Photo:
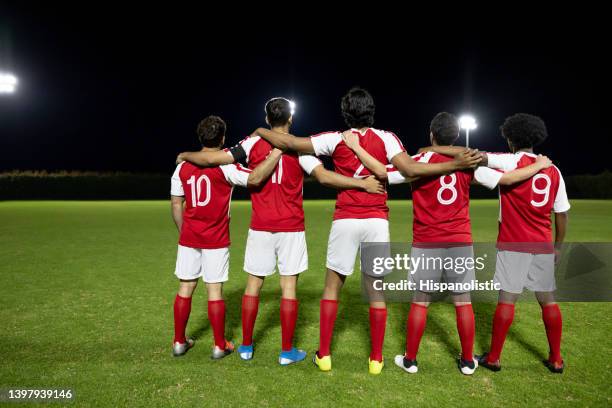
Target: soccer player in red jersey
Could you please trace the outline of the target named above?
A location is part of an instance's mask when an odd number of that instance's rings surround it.
[[[278,361],[282,366],[304,360],[306,352],[293,347],[293,336],[298,314],[298,303],[296,291],[298,275],[308,269],[308,258],[305,232],[302,190],[303,186],[304,172],[314,175],[322,184],[337,188],[353,188],[380,194],[384,192],[382,185],[373,178],[363,179],[342,176],[325,169],[320,161],[312,156],[287,152],[282,155],[271,177],[260,188],[251,189],[252,217],[246,247],[244,270],[249,274],[242,302],[243,341],[238,350],[240,357],[245,360],[250,360],[254,354],[253,332],[258,310],[260,292],[266,277],[274,274],[277,267],[280,275],[281,296],[280,309],[282,346]],[[208,165],[222,161],[228,162],[245,158],[250,168],[256,168],[274,148],[260,136],[250,136],[230,150],[230,154],[214,152],[182,153],[179,157],[199,164]],[[286,98],[273,98],[265,104],[266,121],[275,132],[287,133],[293,121],[293,103]]]
[[[549,357],[544,363],[552,373],[563,373],[564,365],[560,350],[562,327],[562,315],[554,296],[556,286],[554,274],[555,263],[565,237],[567,225],[567,212],[570,208],[563,178],[558,168],[554,166],[539,172],[528,180],[516,185],[500,187],[500,213],[496,269],[494,279],[501,287],[498,303],[493,320],[491,345],[489,351],[478,358],[480,364],[494,371],[501,370],[500,357],[506,336],[514,317],[514,305],[525,287],[534,292],[542,310],[542,316],[549,344]],[[529,114],[519,113],[507,118],[501,127],[502,136],[506,138],[511,154],[487,154],[488,166],[505,171],[526,167],[537,160],[532,149],[545,140],[548,134],[545,124],[541,118]],[[553,242],[551,215],[554,211],[555,217],[555,233]]]
[[[380,179],[387,181],[387,165],[392,164],[408,177],[445,174],[459,169],[474,166],[480,161],[480,156],[472,152],[464,152],[455,159],[444,163],[428,164],[417,163],[408,156],[398,138],[393,133],[373,128],[375,105],[372,97],[365,89],[353,88],[343,97],[341,107],[345,122],[359,134],[360,146],[376,159],[378,166],[362,162],[343,140],[341,132],[326,132],[308,138],[304,138],[260,128],[256,133],[278,148],[303,153],[313,153],[332,157],[336,171],[348,177],[360,178],[374,175]],[[389,242],[387,197],[353,189],[339,191],[328,245],[326,283],[320,306],[320,336],[319,349],[312,359],[322,372],[331,370],[331,340],[337,313],[339,293],[347,276],[352,274],[357,253],[362,242]],[[370,320],[371,352],[369,358],[369,373],[379,374],[384,365],[382,352],[387,314],[385,299],[370,298]]]
[[[280,150],[275,150],[252,171],[233,164],[207,168],[202,168],[187,162],[179,163],[172,177],[171,184],[171,196],[172,216],[180,234],[175,273],[180,282],[174,305],[174,321],[175,331],[173,343],[173,356],[181,356],[194,345],[194,340],[185,337],[185,331],[191,309],[191,299],[200,277],[205,281],[208,295],[208,316],[214,335],[213,359],[220,359],[232,352],[234,348],[233,344],[225,339],[225,305],[222,293],[223,282],[228,280],[230,239],[229,232],[229,214],[231,195],[234,186],[256,187],[262,184],[272,173],[281,156]],[[224,144],[226,125],[220,117],[210,116],[198,123],[197,134],[203,147],[202,151],[219,151]]]
[[[461,261],[461,266],[454,269],[443,268],[441,260],[474,259],[469,212],[469,201],[470,185],[475,182],[492,189],[498,185],[509,185],[523,181],[552,164],[546,157],[539,157],[534,164],[505,174],[488,168],[467,169],[440,176],[412,179],[413,221],[413,239],[411,258],[425,260],[408,275],[416,288],[407,321],[406,353],[395,357],[395,364],[409,373],[416,373],[418,369],[416,357],[426,323],[427,312],[434,290],[426,284],[437,284],[443,279],[448,283],[468,284],[475,280],[474,266]],[[452,298],[455,305],[457,328],[460,339],[462,352],[458,362],[459,370],[466,375],[473,374],[478,364],[473,357],[473,347],[475,327],[470,292],[452,292]],[[433,150],[453,145],[459,136],[459,125],[456,116],[442,111],[434,117],[430,125],[430,140]],[[430,151],[413,156],[414,160],[421,163],[438,163],[451,161],[453,157]],[[348,146],[358,152],[359,139],[351,132],[345,132],[344,139]],[[389,172],[389,182],[393,184],[408,181],[397,172]],[[368,153],[360,152],[364,161],[375,160],[364,156]],[[453,149],[452,154],[460,153],[464,148]],[[459,265],[459,261],[452,264]]]

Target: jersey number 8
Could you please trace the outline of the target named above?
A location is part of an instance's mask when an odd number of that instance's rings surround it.
[[[455,173],[449,175],[451,179],[449,183],[446,183],[445,179],[446,175],[440,176],[440,188],[437,194],[437,198],[440,204],[445,205],[449,205],[455,202],[457,198],[458,193],[455,187],[456,186],[457,178]],[[443,198],[443,194],[446,189],[451,192],[450,198],[446,199]]]

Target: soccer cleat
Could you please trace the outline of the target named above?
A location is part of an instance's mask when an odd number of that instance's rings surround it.
[[[458,367],[461,373],[465,375],[472,375],[475,371],[478,366],[478,360],[474,358],[472,361],[467,360],[463,360],[460,356],[458,359]]]
[[[318,356],[318,352],[315,352],[312,362],[322,371],[326,372],[331,370],[332,369],[331,356],[326,356],[319,358]]]
[[[562,374],[564,370],[564,363],[563,359],[560,365],[558,365],[548,360],[544,360],[543,362],[546,367],[553,373],[560,374]]]
[[[307,354],[305,351],[298,349],[294,347],[289,351],[281,351],[279,358],[279,364],[284,366],[298,362],[304,360]]]
[[[396,365],[405,371],[411,374],[416,374],[418,371],[418,367],[417,360],[410,360],[403,355],[396,355],[394,361]]]
[[[253,344],[249,345],[240,345],[238,349],[238,351],[239,355],[242,360],[251,360],[253,357],[254,349]]]
[[[373,360],[369,359],[369,374],[376,375],[380,374],[384,366],[384,360],[382,361]]]
[[[213,348],[212,354],[211,355],[211,359],[216,360],[222,359],[230,354],[234,351],[234,344],[231,342],[226,340],[226,342],[225,349],[222,349],[215,345]]]
[[[488,353],[484,353],[483,355],[479,356],[475,356],[479,366],[482,366],[492,371],[497,372],[501,370],[501,366],[499,362],[499,360],[495,363],[489,363],[488,360]]]
[[[173,348],[172,353],[174,357],[178,357],[183,355],[187,353],[188,350],[194,346],[195,342],[193,339],[187,338],[185,343],[174,342],[173,344]]]

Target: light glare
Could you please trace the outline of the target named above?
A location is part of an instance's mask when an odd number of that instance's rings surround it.
[[[291,115],[294,115],[296,108],[296,103],[290,100],[289,101]]]
[[[468,115],[464,115],[460,117],[459,122],[461,128],[467,130],[473,130],[477,128],[477,124],[475,118],[472,116]]]
[[[0,73],[0,93],[11,93],[15,92],[17,85],[18,81],[16,77],[13,75],[9,73]]]

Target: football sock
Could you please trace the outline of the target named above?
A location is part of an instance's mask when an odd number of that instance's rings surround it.
[[[225,349],[226,345],[224,332],[225,326],[225,304],[224,300],[216,300],[214,301],[208,301],[208,318],[212,327],[213,331],[215,345],[221,349]]]
[[[508,331],[512,323],[514,316],[515,308],[514,304],[498,303],[495,313],[493,321],[491,345],[487,360],[490,363],[495,363],[499,360],[506,337]]]
[[[190,313],[191,309],[192,299],[191,297],[186,298],[182,297],[177,294],[175,298],[174,305],[174,338],[173,342],[185,343],[186,341],[185,333],[186,327]]]
[[[293,339],[298,312],[298,303],[297,299],[293,299],[281,298],[280,309],[280,315],[282,338],[282,351],[290,351],[292,348]]]
[[[475,326],[473,309],[471,304],[466,304],[464,305],[458,305],[455,307],[457,328],[460,340],[462,352],[462,359],[466,361],[473,361],[473,348],[475,332]]]
[[[562,334],[562,316],[558,304],[548,304],[542,306],[542,317],[545,327],[550,349],[549,360],[552,363],[560,365],[562,362],[560,351],[560,347]]]
[[[332,336],[338,308],[338,301],[334,300],[322,299],[320,303],[320,338],[318,354],[319,357],[330,355],[330,351]]]
[[[258,313],[259,297],[257,296],[251,296],[245,294],[242,298],[242,335],[243,337],[242,344],[248,346],[252,344],[252,337],[256,318]]]
[[[382,353],[384,340],[387,316],[387,308],[376,308],[370,307],[369,310],[370,332],[371,342],[371,347],[370,360],[382,361],[383,357]]]
[[[406,352],[405,357],[410,360],[415,360],[417,355],[422,335],[425,329],[427,317],[427,307],[423,305],[412,303],[408,316],[406,328],[407,332],[406,343]]]

